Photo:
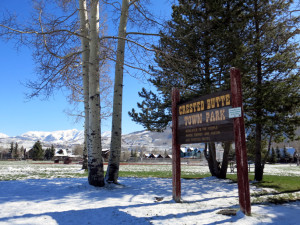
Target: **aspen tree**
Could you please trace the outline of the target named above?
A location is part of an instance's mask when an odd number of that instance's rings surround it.
[[[125,47],[126,27],[127,29],[128,12],[130,4],[130,0],[122,0],[122,7],[119,27],[118,36],[121,39],[118,39],[117,56],[115,66],[115,75],[113,107],[112,125],[111,138],[111,142],[109,164],[106,175],[106,181],[109,182],[117,183],[120,160],[121,146],[122,131],[121,126],[122,120],[122,109],[123,87],[123,71],[124,61]]]
[[[104,186],[105,184],[104,180],[103,161],[101,154],[102,153],[101,136],[100,108],[100,97],[99,74],[99,33],[99,0],[91,0],[90,21],[90,39],[89,72],[89,128],[88,141],[89,145],[88,152],[88,176],[89,184],[96,186]]]
[[[87,8],[87,4],[86,0],[80,0],[79,3],[80,26],[80,32],[82,36],[81,39],[81,44],[83,53],[82,54],[82,76],[83,84],[84,106],[84,141],[83,160],[83,164],[82,168],[87,170],[87,153],[89,146],[89,137],[88,139],[89,131],[89,56],[90,52],[89,48],[88,31],[88,21]]]

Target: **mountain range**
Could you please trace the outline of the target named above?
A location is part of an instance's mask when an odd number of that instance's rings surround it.
[[[52,144],[58,147],[67,147],[78,144],[82,144],[84,139],[83,138],[83,131],[79,131],[75,129],[71,129],[73,130],[65,130],[49,132],[41,131],[30,131],[15,137],[10,137],[6,134],[0,133],[0,146],[5,147],[7,148],[10,144],[11,142],[18,143],[19,146],[23,146],[25,148],[31,148],[34,144],[38,140],[42,142],[43,146],[51,146]]]
[[[0,147],[9,148],[11,142],[17,142],[19,146],[23,146],[25,148],[31,148],[34,144],[38,140],[42,142],[43,147],[49,147],[53,144],[57,148],[70,148],[75,145],[83,144],[84,140],[84,132],[74,129],[70,130],[65,130],[49,132],[41,131],[30,131],[18,136],[10,137],[6,134],[0,133]],[[160,133],[156,132],[145,131],[139,131],[128,134],[122,135],[122,147],[129,149],[144,148],[152,150],[154,149],[161,150],[168,150],[171,148],[172,140],[172,136],[171,129],[167,128],[164,132]],[[109,148],[110,144],[110,132],[106,132],[102,133],[102,144],[103,148]]]
[[[30,131],[18,136],[10,137],[6,134],[0,133],[0,147],[5,148],[9,148],[12,142],[17,143],[20,147],[22,146],[27,149],[31,149],[34,144],[38,140],[42,142],[43,147],[49,147],[53,144],[55,148],[71,148],[76,145],[83,144],[84,140],[84,132],[74,129],[69,130],[65,130],[49,132],[41,131]],[[153,132],[144,130],[122,135],[122,146],[123,150],[139,149],[143,148],[147,150],[158,150],[162,151],[166,150],[170,150],[172,145],[172,132],[170,126],[163,132]],[[102,145],[103,149],[107,149],[110,147],[111,135],[111,131],[107,131],[102,133]],[[291,147],[297,148],[299,141],[289,141],[288,146],[293,146]],[[188,145],[191,147],[203,147],[203,144],[202,144]],[[283,148],[283,146],[287,145],[286,141],[276,145]],[[296,132],[297,136],[300,136],[300,128],[298,128]]]

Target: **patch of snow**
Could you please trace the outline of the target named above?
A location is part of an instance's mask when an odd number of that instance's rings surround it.
[[[3,133],[0,133],[0,138],[8,138],[9,136]]]
[[[43,146],[51,146],[52,144],[57,145],[64,146],[68,148],[69,147],[76,144],[82,144],[84,140],[84,133],[83,131],[79,131],[75,129],[71,129],[73,130],[65,130],[49,132],[43,131],[30,131],[23,134],[19,136],[13,137],[8,137],[1,139],[1,143],[0,145],[7,148],[11,142],[16,142],[20,145],[18,146],[22,146],[25,148],[31,148],[35,142],[39,140],[40,141],[42,142]]]
[[[299,224],[299,218],[300,202],[296,202],[282,205],[252,205],[252,216],[246,216],[239,210],[236,216],[227,216],[216,213],[223,208],[239,209],[237,184],[211,177],[210,178],[186,180],[182,179],[182,195],[183,203],[175,203],[172,199],[172,179],[144,178],[120,178],[121,185],[111,185],[101,188],[89,186],[87,178],[66,178],[8,181],[1,181],[0,192],[0,205],[1,209],[0,220],[0,225],[17,224],[43,224],[56,225],[61,224],[68,225],[79,224],[83,225],[92,224],[105,224],[109,225],[132,224],[147,225],[152,224],[156,225],[207,224],[245,224],[249,225],[268,224],[278,225],[285,224]],[[158,198],[163,200],[157,202]]]
[[[111,136],[111,131],[106,131],[102,133],[101,136],[102,137],[106,138],[110,138]]]
[[[64,130],[48,132],[46,131],[29,131],[18,136],[14,137],[9,137],[1,138],[1,142],[0,145],[3,147],[8,148],[11,142],[17,142],[21,146],[23,145],[24,148],[32,148],[33,144],[38,140],[42,142],[43,146],[51,146],[52,144],[57,145],[64,148],[69,148],[73,145],[78,144],[83,144],[84,140],[84,131],[79,131],[75,129],[69,130]],[[152,149],[154,148],[162,150],[171,149],[172,140],[171,129],[167,128],[164,132],[152,132],[144,130],[135,132],[128,134],[122,135],[122,146],[127,149],[138,148],[143,146]],[[102,142],[103,148],[109,148],[110,146],[111,131],[106,131],[102,133]]]
[[[26,138],[33,140],[39,140],[43,142],[44,141],[48,142],[47,141],[51,142],[56,141],[66,141],[64,142],[73,141],[79,139],[83,139],[83,132],[75,129],[71,129],[73,130],[65,130],[49,132],[39,131],[30,131],[25,133],[21,135],[21,137]]]

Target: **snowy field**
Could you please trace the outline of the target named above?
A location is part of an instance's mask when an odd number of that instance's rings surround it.
[[[0,180],[11,180],[28,179],[51,178],[70,178],[83,176],[84,172],[81,168],[81,165],[77,164],[54,164],[51,162],[46,162],[40,161],[42,162],[22,161],[0,161]]]
[[[120,178],[121,185],[115,185],[98,188],[88,185],[87,178],[84,177],[79,165],[30,164],[25,162],[0,162],[0,174],[2,181],[0,181],[0,225],[9,225],[26,224],[30,225],[41,224],[69,225],[78,224],[82,225],[93,224],[107,225],[132,224],[142,225],[147,224],[243,224],[300,224],[299,212],[300,208],[300,202],[296,202],[282,205],[252,205],[252,216],[244,216],[239,210],[235,216],[226,216],[217,213],[223,209],[239,209],[237,184],[226,180],[221,180],[211,177],[200,179],[182,179],[182,195],[183,203],[173,203],[172,198],[172,179],[148,178]],[[293,165],[267,165],[266,174],[300,176],[300,168]],[[134,165],[136,166],[121,166],[122,170],[153,169],[166,171],[172,167],[167,165],[145,166]],[[183,170],[193,171],[199,173],[208,173],[208,168],[193,166],[183,166]],[[17,180],[3,181],[4,177],[8,178],[14,176]],[[251,193],[262,191],[251,186]],[[161,197],[162,201],[157,201],[155,197]]]
[[[59,164],[54,164],[50,162],[46,163],[42,161],[41,162],[23,161],[0,161],[0,180],[11,180],[28,179],[51,178],[68,178],[81,177],[85,176],[80,164],[72,164],[66,165],[61,163]],[[300,167],[295,164],[281,164],[271,165],[267,164],[265,167],[264,174],[271,175],[296,176],[300,176]],[[164,164],[160,165],[141,165],[133,164],[131,165],[121,165],[120,171],[139,172],[157,171],[163,173],[172,171],[172,166]],[[198,165],[192,165],[182,164],[181,167],[182,174],[193,175],[202,174],[209,174],[208,166]],[[251,165],[251,170],[250,174],[254,172],[253,165]],[[230,173],[230,169],[228,167],[228,173]],[[106,166],[104,168],[106,171]]]

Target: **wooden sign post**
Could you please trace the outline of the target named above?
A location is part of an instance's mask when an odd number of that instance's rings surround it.
[[[240,71],[236,68],[231,68],[230,71],[231,83],[232,105],[234,111],[241,112],[239,116],[234,117],[234,125],[235,147],[236,154],[237,172],[238,183],[239,201],[240,207],[242,212],[246,215],[251,215],[251,207],[249,186],[247,154],[246,149],[245,132],[244,119],[242,103],[242,97],[241,80]]]
[[[231,91],[224,91],[204,96],[185,102],[180,102],[179,90],[175,88],[172,89],[172,158],[173,198],[175,202],[181,202],[181,179],[180,150],[180,144],[203,143],[231,141],[235,140],[237,170],[239,199],[240,207],[242,212],[247,215],[251,215],[251,209],[249,185],[248,174],[248,167],[246,147],[244,119],[243,116],[242,98],[241,79],[239,70],[235,68],[230,68],[231,82]]]
[[[178,113],[177,106],[180,100],[179,90],[177,88],[173,88],[172,91],[172,175],[173,195],[173,199],[176,203],[181,202],[181,171],[180,152],[180,145],[178,141],[177,135],[178,131]]]

